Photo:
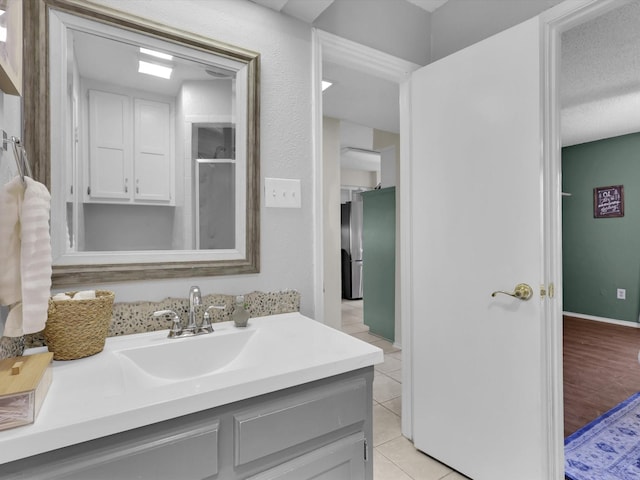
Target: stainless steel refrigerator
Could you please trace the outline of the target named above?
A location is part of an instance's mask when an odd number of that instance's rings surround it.
[[[363,205],[361,193],[354,192],[352,195],[352,200],[341,205],[341,232],[342,266],[342,297],[346,299],[361,299],[363,295],[362,275],[363,259],[362,238],[363,216]]]

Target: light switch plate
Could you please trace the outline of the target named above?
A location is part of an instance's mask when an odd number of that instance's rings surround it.
[[[301,208],[301,186],[299,179],[265,178],[265,206],[275,208]]]

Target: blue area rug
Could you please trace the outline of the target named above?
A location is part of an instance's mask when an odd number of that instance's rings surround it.
[[[565,475],[568,480],[640,480],[640,392],[635,394],[603,415],[565,439]]]

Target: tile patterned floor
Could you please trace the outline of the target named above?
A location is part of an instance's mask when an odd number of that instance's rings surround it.
[[[342,300],[342,331],[381,348],[385,352],[384,363],[375,367],[373,390],[373,419],[374,463],[374,480],[469,480],[469,479],[415,449],[412,443],[401,434],[401,377],[402,365],[401,352],[389,342],[369,333],[368,328],[363,322],[362,311],[363,304],[361,300]]]

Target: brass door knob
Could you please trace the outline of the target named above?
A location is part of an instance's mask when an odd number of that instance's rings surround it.
[[[520,300],[526,301],[530,299],[533,295],[533,291],[532,287],[525,283],[521,283],[516,285],[514,292],[498,291],[493,292],[490,296],[494,297],[498,294],[502,294],[506,295],[511,296]]]

